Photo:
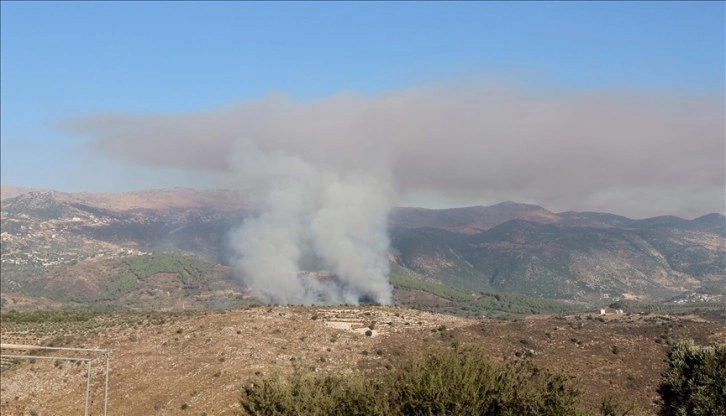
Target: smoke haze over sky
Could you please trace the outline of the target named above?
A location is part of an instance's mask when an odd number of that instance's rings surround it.
[[[232,173],[237,162],[229,157],[241,138],[252,140],[266,152],[283,151],[331,171],[389,169],[400,200],[422,191],[454,199],[475,196],[492,200],[535,201],[550,208],[609,211],[613,205],[630,215],[641,216],[653,212],[655,207],[668,207],[669,211],[697,215],[704,206],[717,211],[723,202],[724,162],[725,145],[723,116],[725,109],[719,97],[616,92],[563,92],[553,93],[471,84],[454,87],[411,88],[368,99],[357,94],[341,94],[309,102],[298,102],[282,96],[271,96],[205,112],[135,116],[119,114],[92,115],[66,122],[67,131],[89,136],[92,148],[132,164],[181,169],[187,171]]]
[[[2,2],[2,183],[68,191],[110,191],[173,186],[250,188],[262,203],[272,197],[262,189],[251,187],[239,152],[244,143],[252,143],[264,158],[291,158],[310,168],[317,198],[357,180],[384,187],[381,202],[435,207],[495,203],[505,200],[536,203],[552,210],[605,211],[635,217],[672,214],[690,218],[710,212],[724,212],[724,186],[726,182],[724,3],[371,3],[331,4],[319,3],[267,4],[245,3],[18,4]],[[300,238],[314,245],[313,230],[301,230]],[[314,215],[326,206],[318,201],[304,215]],[[277,172],[277,179],[289,178],[289,172]]]

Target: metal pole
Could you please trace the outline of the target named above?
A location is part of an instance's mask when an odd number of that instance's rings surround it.
[[[88,403],[89,401],[90,391],[91,369],[91,361],[88,361],[87,368],[87,383],[86,387],[85,406],[85,411],[84,415],[87,416],[89,415]]]
[[[108,394],[109,371],[109,352],[107,349],[106,354],[106,365],[105,384],[104,405],[104,416],[107,416]]]
[[[8,344],[2,343],[0,345],[0,349],[34,349],[53,350],[76,351],[84,351],[89,352],[104,353],[109,350],[103,349],[97,349],[79,348],[57,347],[36,346],[32,345],[12,344]]]
[[[85,362],[89,362],[93,359],[73,357],[51,356],[46,356],[24,355],[4,354],[0,354],[0,358],[7,358],[30,359],[38,359],[55,360],[76,361]]]

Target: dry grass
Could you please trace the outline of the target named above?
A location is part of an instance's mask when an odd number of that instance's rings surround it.
[[[109,407],[110,414],[177,415],[233,415],[239,413],[239,393],[251,378],[279,373],[283,376],[297,369],[323,374],[345,374],[355,371],[392,371],[420,345],[480,345],[496,363],[518,357],[531,359],[536,365],[576,376],[583,391],[583,405],[594,414],[604,398],[613,397],[624,404],[633,404],[642,414],[655,414],[658,408],[653,404],[670,343],[683,339],[694,339],[697,343],[726,342],[726,330],[722,324],[653,316],[623,316],[603,321],[581,317],[524,319],[517,321],[473,320],[400,308],[380,307],[303,308],[299,307],[260,307],[242,310],[180,314],[140,314],[107,320],[104,325],[86,329],[68,327],[35,339],[45,343],[54,337],[77,347],[106,348],[112,350]],[[53,366],[24,362],[2,373],[0,414],[21,415],[33,411],[43,414],[75,414],[83,410],[77,406],[83,394],[80,371],[75,365]],[[103,393],[100,372],[95,371],[92,392],[92,414],[101,414]],[[21,336],[24,342],[33,341],[33,331],[26,328],[20,334],[8,325],[2,325],[2,342]]]

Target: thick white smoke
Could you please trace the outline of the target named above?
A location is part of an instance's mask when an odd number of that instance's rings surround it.
[[[392,194],[387,176],[383,171],[377,169],[342,171],[311,164],[299,157],[278,152],[263,152],[251,142],[245,142],[233,156],[235,169],[243,195],[253,198],[257,206],[257,214],[245,220],[241,227],[232,233],[231,242],[236,254],[233,264],[241,278],[265,302],[281,304],[358,304],[362,299],[388,305],[391,301],[391,288],[387,280],[389,243],[387,235],[386,222]],[[310,272],[318,272],[325,278],[317,278]]]

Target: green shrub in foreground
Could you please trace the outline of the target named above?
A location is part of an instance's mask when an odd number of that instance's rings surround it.
[[[726,416],[726,344],[719,344],[715,346],[698,346],[689,341],[675,345],[668,354],[669,362],[669,368],[664,375],[663,380],[658,390],[662,400],[661,416]]]
[[[335,375],[319,376],[299,370],[285,380],[277,375],[255,382],[243,389],[241,403],[246,414],[261,415],[391,415],[393,411],[385,397],[386,391],[380,384],[368,383],[362,376],[343,376]]]
[[[502,365],[493,365],[483,351],[477,348],[469,349],[437,348],[429,353],[417,352],[396,371],[370,376],[359,373],[344,376],[336,375],[318,376],[298,370],[286,380],[278,376],[256,380],[243,390],[241,400],[242,409],[248,414],[257,415],[493,415],[541,415],[575,415],[579,394],[570,380],[560,375],[549,373],[523,361]]]

